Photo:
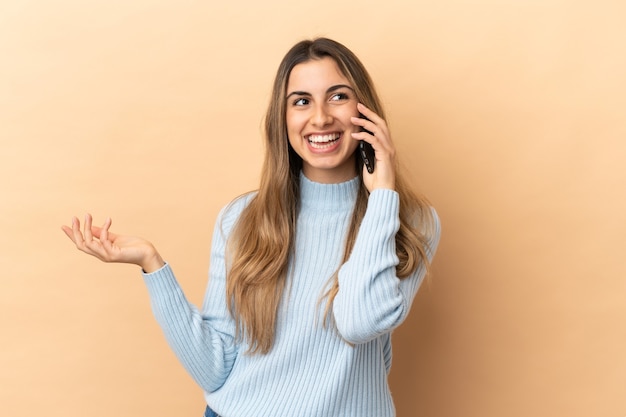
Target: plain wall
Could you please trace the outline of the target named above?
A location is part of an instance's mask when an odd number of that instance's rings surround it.
[[[262,159],[261,124],[275,70],[288,47],[304,38],[321,35],[338,39],[357,53],[370,71],[387,106],[393,138],[414,185],[431,199],[443,222],[443,235],[430,280],[422,287],[410,317],[394,335],[394,364],[390,379],[399,417],[626,416],[626,261],[626,121],[626,7],[622,1],[565,1],[445,0],[437,2],[391,0],[383,2],[323,0],[305,3],[280,0],[234,2],[151,0],[121,1],[26,0],[0,3],[0,331],[0,414],[8,416],[200,416],[204,408],[202,395],[172,354],[151,314],[147,293],[136,266],[103,264],[76,251],[59,227],[89,210],[99,223],[111,215],[115,231],[149,237],[173,266],[190,300],[199,305],[206,285],[210,237],[217,211],[235,196],[256,187]]]

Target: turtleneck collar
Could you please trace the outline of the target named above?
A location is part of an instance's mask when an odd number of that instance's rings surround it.
[[[334,184],[327,184],[319,183],[309,180],[301,171],[300,176],[300,198],[301,208],[309,208],[319,210],[333,210],[352,209],[356,200],[360,181],[358,176],[348,181]]]

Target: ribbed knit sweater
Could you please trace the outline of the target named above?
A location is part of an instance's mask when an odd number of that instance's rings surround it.
[[[228,311],[225,294],[226,267],[224,258],[226,241],[241,212],[251,199],[251,194],[235,200],[220,212],[213,234],[208,285],[202,309],[198,309],[188,302],[169,265],[144,276],[149,292],[154,313],[170,345],[183,365],[204,391],[208,405],[223,417],[273,416],[280,417],[393,417],[395,411],[387,381],[391,363],[391,333],[406,317],[426,271],[421,267],[410,277],[398,280],[395,269],[397,262],[395,235],[399,227],[399,197],[395,191],[379,189],[370,194],[367,208],[351,256],[339,269],[339,291],[332,306],[334,325],[324,326],[324,312],[318,301],[329,287],[330,279],[341,263],[345,240],[359,185],[359,178],[337,184],[318,184],[301,175],[301,204],[297,219],[294,254],[291,258],[290,275],[279,309],[274,346],[268,354],[249,354],[247,343],[235,344],[235,323]],[[439,238],[439,222],[430,246],[430,257],[434,254]]]

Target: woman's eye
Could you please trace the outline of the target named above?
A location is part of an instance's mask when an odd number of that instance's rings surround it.
[[[349,98],[349,96],[345,93],[337,93],[332,96],[331,97],[331,101],[336,101],[345,100]]]
[[[305,105],[309,103],[309,100],[305,98],[300,98],[296,100],[295,100],[293,104],[296,106],[301,106]]]

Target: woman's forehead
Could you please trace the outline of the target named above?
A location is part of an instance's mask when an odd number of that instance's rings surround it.
[[[325,58],[309,60],[294,66],[290,74],[287,85],[288,92],[295,90],[300,90],[309,92],[327,90],[329,86],[343,84],[352,87],[350,82],[341,71],[335,60],[329,57],[323,57]]]

